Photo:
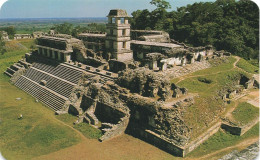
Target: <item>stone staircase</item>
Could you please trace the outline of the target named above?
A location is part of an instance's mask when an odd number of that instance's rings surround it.
[[[67,99],[67,98],[62,96],[51,90],[35,82],[24,76],[22,76],[17,80],[18,81],[14,84],[21,89],[39,100],[46,105],[52,109],[56,111],[61,109]]]
[[[71,67],[67,67],[61,64],[55,66],[49,65],[42,63],[33,63],[33,65],[16,81],[15,85],[24,91],[36,98],[49,107],[54,110],[57,111],[61,109],[70,96],[74,87],[78,84],[78,82],[82,76],[83,71],[79,71],[78,69]],[[16,68],[21,67],[17,65],[12,65]]]
[[[10,77],[12,77],[15,72],[24,67],[27,68],[30,66],[31,66],[31,64],[22,60],[21,60],[17,63],[16,63],[9,67],[8,66],[7,70],[3,73]]]

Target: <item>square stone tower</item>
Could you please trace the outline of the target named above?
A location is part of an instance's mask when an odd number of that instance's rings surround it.
[[[105,43],[107,52],[111,54],[111,55],[110,59],[115,59],[118,61],[124,62],[131,61],[133,58],[133,53],[130,48],[130,40],[131,42],[130,35],[130,24],[128,23],[128,19],[129,17],[126,11],[121,9],[112,9],[114,10],[110,10],[110,12],[108,16],[108,23],[106,26],[107,30],[107,34]]]

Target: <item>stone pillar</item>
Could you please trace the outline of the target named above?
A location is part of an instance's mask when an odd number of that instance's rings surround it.
[[[38,47],[38,54],[42,54],[40,52],[40,47]]]
[[[47,57],[50,57],[50,51],[51,50],[47,49]]]
[[[58,52],[58,60],[61,61],[61,54],[62,53]]]
[[[191,64],[195,62],[195,55],[193,54],[191,58]]]
[[[55,52],[56,51],[52,50],[52,59],[55,59]]]
[[[71,55],[69,53],[65,53],[64,56],[64,61],[67,62],[71,60]]]
[[[185,66],[186,62],[186,59],[183,57],[181,61],[181,66]]]
[[[162,66],[161,70],[164,71],[168,70],[167,69],[167,62],[165,61],[161,61],[162,65]]]

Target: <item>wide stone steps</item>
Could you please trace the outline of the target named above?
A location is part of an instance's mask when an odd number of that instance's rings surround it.
[[[46,87],[63,96],[69,98],[70,95],[72,90],[75,85],[75,84],[70,83],[63,80],[58,77],[56,77],[43,71],[37,69],[33,67],[29,68],[31,69],[28,69],[24,76],[29,78],[37,83],[39,83],[43,80],[45,80],[47,83],[45,87]]]
[[[32,66],[43,71],[50,73],[55,69],[55,66],[43,64],[44,63],[33,63],[33,65]]]
[[[7,76],[12,77],[13,75],[12,74],[6,71],[4,72]]]
[[[68,67],[64,65],[60,65],[56,68],[55,72],[53,72],[54,75],[64,79],[73,83],[76,83],[77,84],[79,80],[80,79],[83,72],[75,69],[73,68]]]
[[[62,96],[47,88],[35,82],[24,76],[22,76],[16,81],[15,85],[21,89],[39,100],[46,105],[52,109],[56,111],[61,109],[67,99],[66,97]]]
[[[48,73],[58,77],[62,79],[66,80],[72,83],[77,84],[82,75],[82,71],[76,70],[78,69],[71,68],[61,64],[57,66],[45,65],[47,64],[39,63],[35,63],[34,62],[33,67]]]

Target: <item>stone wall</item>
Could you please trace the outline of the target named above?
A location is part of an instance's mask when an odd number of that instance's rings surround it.
[[[234,125],[227,123],[223,122],[221,126],[221,128],[222,128],[231,133],[232,134],[241,136],[245,133],[255,125],[259,122],[259,117],[256,118],[256,119],[249,123],[245,125],[241,126]]]
[[[98,140],[103,141],[104,141],[115,137],[120,135],[124,133],[128,125],[129,120],[129,116],[131,115],[127,114],[125,117],[121,118],[119,122],[116,124],[115,125],[107,124],[102,123],[103,131],[104,132],[105,132],[103,136]],[[105,126],[109,126],[109,128],[103,127]]]
[[[183,155],[186,155],[192,151],[205,141],[218,131],[221,125],[221,122],[217,122],[216,124],[211,127],[206,131],[203,133],[198,137],[187,145],[185,147]]]

